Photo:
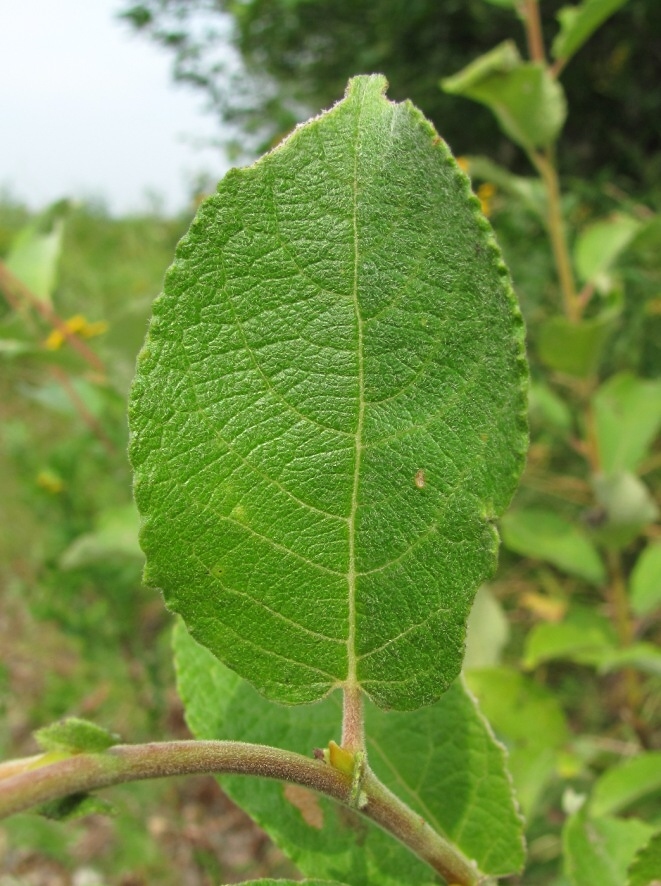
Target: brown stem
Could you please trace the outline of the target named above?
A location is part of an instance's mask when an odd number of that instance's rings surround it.
[[[52,326],[60,331],[64,338],[95,371],[105,375],[105,366],[98,356],[76,335],[70,330],[66,324],[49,305],[40,299],[14,275],[4,263],[0,260],[0,288],[13,306],[19,301],[24,301]]]
[[[620,551],[610,551],[608,558],[610,580],[608,590],[608,597],[620,647],[625,648],[631,646],[635,639],[635,626],[631,611],[622,566]],[[649,738],[648,729],[640,715],[643,693],[639,671],[631,667],[627,667],[621,673],[621,683],[624,694],[625,718],[634,729],[644,747],[649,746]]]
[[[529,56],[532,61],[537,63],[546,64],[545,50],[538,4],[537,0],[523,0],[520,8],[525,25]]]
[[[352,779],[334,767],[296,753],[266,746],[230,741],[176,741],[138,745],[117,745],[100,754],[80,753],[50,763],[47,756],[0,765],[0,818],[74,794],[84,793],[122,783],[166,776],[193,774],[246,774],[288,781],[313,789],[342,803],[352,804]],[[457,886],[480,886],[488,881],[457,847],[435,831],[417,814],[391,793],[368,769],[361,786],[359,811],[401,842],[428,864],[448,882]]]
[[[85,403],[76,390],[66,372],[57,366],[51,366],[51,373],[63,388],[80,417],[105,448],[107,453],[111,456],[116,456],[116,448],[98,420],[87,408]]]

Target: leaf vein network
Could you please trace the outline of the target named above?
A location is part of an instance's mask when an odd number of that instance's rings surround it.
[[[241,591],[225,584],[204,562],[197,554],[195,557],[212,579],[219,582],[225,591],[229,593],[249,600],[262,608],[275,618],[284,622],[291,627],[315,638],[334,643],[341,644],[345,642],[342,638],[328,636],[312,630],[297,622],[275,609],[269,606],[264,602],[245,591]]]
[[[330,431],[344,436],[351,437],[351,433],[324,423],[306,414],[291,403],[274,387],[270,378],[262,368],[253,349],[249,343],[242,323],[238,316],[231,296],[226,287],[221,290],[224,294],[233,316],[236,327],[244,344],[245,350],[255,370],[262,379],[268,390],[277,401],[281,403],[289,410],[301,418],[325,431]],[[225,272],[226,280],[228,274]]]
[[[313,671],[330,680],[333,686],[337,685],[337,677],[319,668],[304,662],[299,661],[274,650],[266,648],[238,633],[233,627],[222,620],[220,612],[216,617],[223,625],[227,631],[237,637],[240,644],[258,649],[263,655],[279,659],[294,665],[307,671]]]
[[[271,485],[279,489],[298,505],[323,517],[346,523],[348,518],[341,515],[331,513],[308,503],[298,497],[282,483],[271,476],[265,471],[256,465],[236,449],[221,433],[212,423],[205,410],[199,402],[195,389],[194,378],[191,378],[198,414],[209,427],[214,435],[227,449],[231,453],[247,467]],[[191,370],[189,365],[189,375]]]

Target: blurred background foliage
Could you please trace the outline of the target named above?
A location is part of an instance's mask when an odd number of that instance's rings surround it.
[[[654,0],[586,0],[618,12],[591,36],[561,72],[569,114],[552,88],[541,136],[516,92],[510,109],[522,126],[506,132],[498,126],[491,89],[506,68],[528,78],[526,33],[511,0],[381,0],[147,0],[125,7],[128,20],[172,51],[177,75],[205,89],[212,111],[230,127],[238,156],[246,157],[283,136],[296,121],[340,98],[350,74],[380,70],[389,77],[391,99],[411,98],[432,119],[468,171],[505,254],[527,322],[532,378],[530,397],[531,450],[520,491],[503,524],[500,572],[478,595],[470,626],[465,676],[510,754],[511,768],[526,819],[530,854],[526,873],[507,882],[529,886],[624,886],[634,855],[661,827],[661,298],[661,91],[661,5]],[[170,619],[157,595],[143,588],[126,448],[126,395],[154,296],[200,197],[194,194],[189,211],[174,219],[152,214],[116,219],[97,206],[62,201],[35,215],[6,196],[0,203],[0,465],[2,480],[0,550],[0,757],[33,753],[32,730],[64,715],[88,716],[131,741],[187,735],[174,687],[169,640]],[[0,884],[208,884],[292,873],[288,863],[208,779],[125,787],[112,795],[121,814],[64,824],[22,815],[0,826]],[[559,282],[552,232],[561,219],[573,288]],[[558,1],[543,0],[541,21],[547,48],[557,34]],[[552,185],[558,171],[562,183],[553,212]]]
[[[493,117],[439,90],[438,79],[456,72],[501,41],[512,37],[525,51],[524,31],[513,26],[510,3],[480,0],[269,0],[125,0],[124,17],[136,28],[171,52],[176,77],[201,89],[219,120],[235,125],[234,147],[242,153],[261,150],[280,138],[297,122],[338,100],[350,76],[377,71],[387,76],[392,100],[411,99],[432,120],[456,155],[484,153],[515,170],[526,169],[525,158],[500,131]],[[566,174],[614,179],[639,195],[659,179],[661,138],[661,95],[656,87],[661,63],[661,5],[655,0],[629,0],[609,27],[601,28],[571,61],[562,78],[571,111],[563,136],[562,167]],[[557,32],[556,16],[565,0],[542,0],[543,26],[548,45]]]

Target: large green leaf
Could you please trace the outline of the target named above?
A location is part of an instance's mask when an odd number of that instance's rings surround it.
[[[502,259],[465,177],[432,127],[410,103],[392,104],[384,98],[385,79],[375,76],[352,80],[344,101],[302,128],[251,168],[230,172],[201,210],[179,248],[154,314],[134,385],[130,410],[136,501],[145,520],[141,541],[147,556],[146,582],[163,589],[168,607],[182,614],[194,636],[267,696],[287,703],[320,699],[337,686],[358,684],[380,705],[407,710],[438,699],[460,671],[467,615],[477,586],[494,568],[497,542],[493,521],[508,503],[521,470],[526,440],[522,323]]]
[[[557,138],[566,117],[566,100],[561,86],[552,76],[547,67],[542,64],[522,61],[515,43],[506,40],[456,74],[441,81],[442,88],[448,93],[461,95],[487,105],[495,115],[503,131],[527,150],[549,145]]]
[[[462,685],[456,682],[437,704],[412,712],[384,712],[372,705],[367,706],[367,746],[370,765],[387,786],[449,838],[487,874],[496,875],[519,869],[523,861],[521,829],[502,749]],[[227,793],[259,823],[307,875],[336,877],[357,886],[423,886],[435,881],[433,873],[384,832],[325,798],[276,783],[241,777],[225,777],[220,780]],[[340,735],[341,703],[337,693],[311,708],[278,705],[268,701],[191,639],[182,625],[177,626],[174,639],[179,691],[185,704],[187,720],[193,733],[200,739],[238,739],[274,745],[307,754]]]

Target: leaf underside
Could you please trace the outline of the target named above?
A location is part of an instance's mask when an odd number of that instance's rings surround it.
[[[147,557],[146,582],[163,590],[168,607],[182,615],[193,636],[269,698],[290,703],[310,702],[340,686],[359,685],[380,706],[408,710],[438,699],[461,669],[466,620],[475,590],[496,565],[497,535],[492,523],[509,502],[521,470],[526,443],[523,330],[505,267],[468,181],[429,122],[410,103],[394,104],[385,99],[385,78],[374,76],[351,80],[345,100],[296,131],[275,150],[247,169],[231,171],[201,208],[178,252],[154,311],[132,392],[130,417],[136,500],[144,521],[141,542]]]

